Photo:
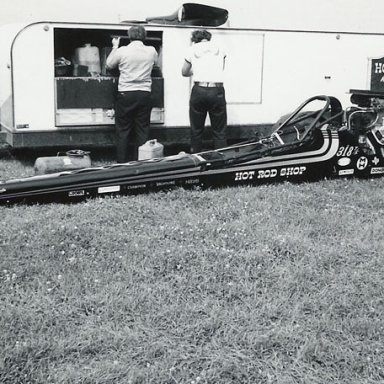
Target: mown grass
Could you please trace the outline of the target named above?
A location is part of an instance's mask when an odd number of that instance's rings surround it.
[[[7,383],[277,383],[281,384],[306,383],[384,383],[384,332],[383,194],[384,179],[370,180],[329,180],[308,184],[284,184],[255,187],[228,188],[209,191],[175,191],[128,197],[97,199],[73,205],[59,204],[1,207],[0,257],[0,383]],[[0,162],[4,172],[31,172],[27,165],[12,165],[22,168],[10,170],[12,159],[5,159]]]

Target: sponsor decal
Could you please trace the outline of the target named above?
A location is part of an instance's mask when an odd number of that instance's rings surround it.
[[[106,193],[119,192],[120,190],[120,186],[118,185],[119,186],[115,186],[99,187],[98,189],[98,193]]]
[[[360,157],[357,161],[357,164],[356,165],[358,170],[363,170],[367,167],[368,163],[368,159],[364,156]]]
[[[348,157],[343,157],[338,160],[338,165],[341,166],[347,166],[351,163],[351,159]]]
[[[273,178],[278,176],[283,177],[287,177],[291,176],[302,175],[306,170],[306,166],[298,166],[294,167],[284,167],[279,170],[275,168],[261,170],[255,171],[251,171],[235,172],[235,181],[251,180],[255,178],[260,179],[269,178]]]
[[[384,167],[373,167],[371,170],[371,174],[384,174]]]
[[[342,176],[343,175],[350,175],[354,174],[354,169],[347,169],[345,170],[340,170],[338,174],[338,175]]]
[[[69,191],[68,194],[69,197],[75,197],[84,196],[85,194],[85,190],[77,190],[73,191]]]
[[[128,190],[142,189],[147,187],[146,184],[139,184],[135,185],[129,185],[125,186],[125,189]]]
[[[175,185],[176,181],[175,183],[175,180],[170,180],[172,181],[156,182],[155,185],[158,186],[168,186]]]
[[[184,181],[185,184],[192,185],[199,184],[200,180],[197,178],[193,178],[195,179],[188,179]]]

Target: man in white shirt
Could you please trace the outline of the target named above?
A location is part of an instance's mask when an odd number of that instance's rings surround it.
[[[225,92],[223,83],[224,79],[224,72],[226,55],[221,48],[211,41],[211,33],[206,30],[197,30],[192,32],[191,40],[192,44],[187,53],[185,59],[182,69],[182,75],[187,77],[193,76],[194,85],[191,92],[190,101],[190,110],[189,110],[191,129],[191,152],[196,153],[202,151],[202,138],[207,114],[210,116],[213,139],[213,144],[215,149],[225,147],[227,144],[226,132],[227,128],[227,118]]]
[[[118,87],[118,92],[115,104],[115,114],[117,162],[122,163],[132,160],[137,160],[137,148],[149,139],[150,118],[152,106],[151,105],[151,87],[152,83],[151,76],[153,65],[157,63],[158,55],[154,47],[143,45],[146,38],[146,32],[144,27],[140,25],[131,27],[128,31],[128,36],[131,42],[126,46],[119,47],[120,38],[114,38],[112,41],[112,50],[106,61],[106,65],[108,69],[118,68],[120,72]],[[134,153],[128,153],[129,137],[132,132],[136,137],[134,148]]]

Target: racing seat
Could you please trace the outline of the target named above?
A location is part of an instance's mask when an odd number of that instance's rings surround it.
[[[275,138],[279,144],[283,145],[296,142],[303,141],[311,135],[314,131],[319,129],[326,124],[330,124],[335,127],[339,127],[342,125],[343,115],[343,111],[341,103],[337,98],[330,96],[316,96],[307,100],[301,105],[291,114],[283,117],[275,124],[271,137]],[[316,101],[324,101],[325,103],[322,109],[315,111],[309,111],[303,112],[305,107]]]

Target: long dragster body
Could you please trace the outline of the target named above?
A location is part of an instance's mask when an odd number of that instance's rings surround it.
[[[344,112],[337,98],[326,96],[316,96],[306,101],[290,115],[281,119],[267,137],[197,154],[182,153],[162,158],[136,161],[102,167],[95,167],[0,182],[0,204],[23,202],[75,201],[85,198],[115,194],[119,195],[134,194],[178,187],[191,188],[195,187],[206,188],[225,186],[252,184],[256,185],[268,182],[316,180],[327,177],[370,177],[384,175],[384,128],[381,120],[383,109],[381,102],[384,95],[356,94],[351,97],[356,99],[358,105]],[[322,107],[314,111],[309,108],[320,103]]]

